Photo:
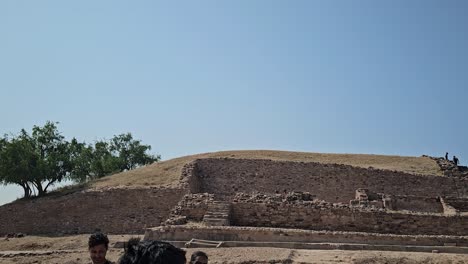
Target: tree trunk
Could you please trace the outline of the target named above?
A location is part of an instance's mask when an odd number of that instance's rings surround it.
[[[44,191],[42,192],[46,193],[48,188],[49,187],[55,182],[57,181],[55,180],[53,180],[49,182],[44,189]]]
[[[25,198],[29,198],[30,196],[30,191],[29,187],[22,186],[24,190],[24,196]]]
[[[31,190],[28,184],[27,183],[23,183],[21,182],[16,184],[20,185],[23,188],[24,192],[24,198],[30,198],[31,194]]]
[[[42,185],[41,181],[37,180],[33,182],[35,183],[34,184],[36,188],[38,191],[38,196],[43,196],[41,195],[45,194],[45,192]]]

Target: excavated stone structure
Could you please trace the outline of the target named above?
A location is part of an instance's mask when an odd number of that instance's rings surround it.
[[[376,245],[437,246],[445,247],[442,252],[459,252],[461,247],[468,247],[468,179],[464,176],[463,167],[445,167],[443,176],[410,174],[397,171],[355,167],[349,165],[248,159],[209,158],[196,160],[183,166],[178,186],[168,187],[113,188],[102,190],[85,190],[69,194],[15,202],[0,207],[0,235],[17,232],[32,234],[72,234],[93,232],[97,229],[109,233],[141,233],[146,229],[145,238],[188,242],[192,245],[212,240],[224,243],[211,243],[216,246],[247,243],[284,243],[289,247],[296,247],[296,243],[371,243]]]
[[[426,157],[429,157],[437,163],[444,174],[445,176],[452,177],[464,178],[467,179],[468,177],[468,167],[464,166],[456,165],[455,164],[452,160],[446,160],[445,158],[441,157],[431,157],[423,155]]]
[[[303,235],[282,233],[283,228],[308,231],[310,241],[325,241],[363,243],[362,234],[367,234],[374,244],[414,245],[424,237],[423,245],[452,246],[468,246],[468,204],[467,179],[463,177],[445,176],[417,175],[394,171],[358,168],[346,165],[262,160],[225,159],[202,159],[186,165],[182,174],[181,180],[189,191],[173,211],[165,226],[146,230],[146,238],[163,238],[169,240],[191,240],[191,246],[198,239],[222,241],[231,240],[238,241],[280,241],[287,242],[304,240]],[[335,238],[325,238],[330,233],[320,234],[313,232],[345,232],[335,234]],[[174,225],[173,219],[184,219],[181,225]],[[214,216],[220,216],[218,220],[208,221]],[[287,238],[277,237],[282,234]]]

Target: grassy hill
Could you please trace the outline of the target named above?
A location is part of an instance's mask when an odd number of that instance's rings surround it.
[[[200,154],[182,157],[160,162],[130,171],[120,173],[105,177],[90,183],[90,188],[96,188],[125,186],[132,187],[147,186],[168,185],[177,184],[180,176],[181,169],[185,164],[197,159],[206,158],[224,158],[251,159],[266,159],[282,161],[311,162],[344,164],[364,168],[372,167],[382,169],[395,170],[413,174],[434,175],[443,175],[436,162],[426,157],[415,157],[393,156],[361,154],[333,154],[280,151],[258,150],[244,151],[226,151]]]

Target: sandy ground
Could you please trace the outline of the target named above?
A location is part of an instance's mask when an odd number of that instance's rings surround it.
[[[362,264],[381,263],[394,264],[432,263],[457,264],[468,263],[468,255],[458,254],[448,254],[401,252],[367,251],[316,250],[296,250],[276,248],[240,248],[222,248],[186,249],[188,258],[194,250],[202,250],[209,254],[209,263],[243,263],[247,264],[262,263],[355,263]],[[0,264],[35,264],[39,263],[62,264],[81,264],[90,263],[86,245],[88,236],[83,235],[63,237],[45,237],[31,236],[20,238],[0,239]],[[107,258],[116,262],[124,250],[110,247]],[[128,235],[111,236],[110,235],[111,245],[117,241],[125,241],[134,236]]]

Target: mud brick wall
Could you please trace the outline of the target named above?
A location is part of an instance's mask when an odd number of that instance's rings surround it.
[[[0,235],[17,232],[29,234],[53,234],[57,235],[66,234],[90,233],[99,229],[104,232],[112,234],[135,233],[144,233],[144,228],[157,226],[168,218],[170,212],[179,201],[185,193],[184,189],[145,188],[143,189],[110,189],[98,191],[83,191],[61,196],[57,195],[44,197],[32,200],[17,201],[0,207]]]
[[[468,181],[463,179],[438,176],[430,176],[414,175],[395,171],[375,169],[366,169],[346,165],[279,161],[263,160],[231,159],[201,159],[196,161],[196,170],[192,170],[196,177],[202,184],[197,184],[200,192],[212,193],[219,197],[224,196],[231,197],[237,192],[250,193],[256,191],[272,194],[276,192],[291,191],[301,191],[313,193],[317,198],[331,202],[341,202],[346,203],[355,198],[355,191],[359,188],[367,188],[375,192],[391,195],[410,195],[431,197],[442,196],[460,197],[467,195]]]
[[[420,234],[431,235],[468,235],[468,217],[456,216],[447,216],[432,214],[419,214],[389,213],[382,209],[378,210],[360,210],[351,208],[346,205],[312,201],[311,202],[305,201],[295,203],[277,202],[271,200],[267,203],[260,203],[253,201],[248,201],[232,202],[231,224],[237,226],[265,227],[286,228],[296,228],[314,230],[349,231],[380,233],[403,234],[409,234],[416,235]]]
[[[444,198],[445,202],[459,212],[468,212],[468,198]]]
[[[393,202],[394,210],[404,210],[420,212],[437,213],[443,213],[443,207],[439,199],[434,197],[407,196],[394,196],[392,198]]]
[[[202,221],[205,214],[208,208],[208,203],[213,202],[213,194],[201,193],[199,194],[186,194],[182,198],[171,212],[171,217],[184,216],[188,219],[186,220]]]
[[[196,177],[198,173],[198,169],[197,162],[191,162],[184,165],[181,172],[180,183],[183,186],[191,192],[189,193],[198,193],[202,192],[202,184],[203,184],[200,178]]]

